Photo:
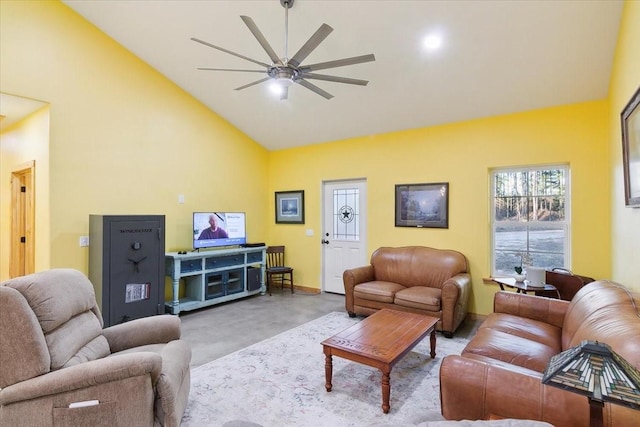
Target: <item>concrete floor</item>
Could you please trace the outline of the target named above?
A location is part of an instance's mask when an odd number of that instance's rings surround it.
[[[191,369],[270,337],[334,311],[345,312],[344,296],[330,293],[314,294],[297,290],[292,295],[290,289],[280,290],[276,286],[271,295],[257,295],[197,310],[180,313],[182,336],[191,345],[192,351]]]
[[[257,295],[197,310],[180,313],[182,336],[191,345],[192,351],[191,369],[268,338],[334,311],[345,312],[344,295],[328,293],[317,294],[300,291],[291,294],[290,289],[279,290],[276,286],[271,295]],[[468,316],[455,333],[457,337],[469,338],[474,334],[481,321],[472,316]],[[439,333],[437,339],[446,339]]]

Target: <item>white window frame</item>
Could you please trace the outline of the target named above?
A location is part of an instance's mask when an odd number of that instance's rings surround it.
[[[533,225],[536,228],[557,228],[559,224],[563,227],[564,235],[564,251],[563,256],[564,262],[564,266],[552,266],[570,270],[571,264],[571,179],[570,166],[567,164],[548,164],[543,165],[499,168],[490,169],[490,221],[491,253],[490,257],[491,267],[491,275],[494,277],[505,276],[504,272],[497,272],[496,267],[496,227],[518,229],[522,229],[522,222],[509,222],[503,221],[497,222],[495,217],[496,209],[495,203],[496,199],[496,187],[495,182],[497,173],[510,173],[560,169],[565,171],[565,198],[564,221],[526,221],[529,226]],[[541,266],[536,264],[535,254],[532,254],[533,258],[533,266]],[[511,271],[509,275],[514,275],[516,271]]]

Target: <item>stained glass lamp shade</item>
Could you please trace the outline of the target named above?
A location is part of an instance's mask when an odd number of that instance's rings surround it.
[[[604,402],[608,402],[640,410],[640,371],[626,361],[606,344],[595,341],[584,340],[580,345],[569,349],[552,357],[543,375],[542,383],[587,396],[590,404],[590,412],[591,426],[602,426],[602,410]]]

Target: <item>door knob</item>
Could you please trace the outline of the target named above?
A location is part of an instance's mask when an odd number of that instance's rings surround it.
[[[324,239],[321,240],[322,244],[329,244],[329,241]]]

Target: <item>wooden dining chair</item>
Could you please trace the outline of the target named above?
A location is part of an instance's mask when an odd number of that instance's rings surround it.
[[[285,265],[285,246],[270,246],[266,248],[267,264],[266,268],[267,282],[267,287],[269,290],[269,295],[272,295],[272,285],[278,281],[281,285],[282,290],[286,282],[291,288],[291,293],[293,293],[293,268],[289,267]]]

